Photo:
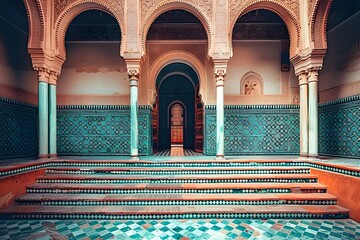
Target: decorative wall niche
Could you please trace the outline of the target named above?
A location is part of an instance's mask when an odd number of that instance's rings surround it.
[[[263,95],[263,80],[261,76],[255,72],[251,71],[249,72],[248,72],[243,76],[241,80],[240,93],[242,95]]]

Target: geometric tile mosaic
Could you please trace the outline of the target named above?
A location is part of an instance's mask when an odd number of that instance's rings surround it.
[[[37,117],[38,115],[37,106],[2,97],[0,97],[0,158],[27,156],[38,156],[38,145],[37,136],[38,122]]]
[[[286,239],[319,239],[342,240],[349,240],[360,239],[360,224],[349,219],[327,220],[304,220],[298,219],[294,220],[280,219],[255,220],[249,219],[203,219],[199,220],[139,220],[129,221],[107,220],[42,220],[0,221],[0,239],[92,239],[119,239],[126,240],[151,239],[155,240],[170,239],[196,239],[200,240],[204,239],[213,240],[254,239],[260,239],[264,240],[273,239],[285,240]]]
[[[224,128],[225,154],[230,155],[284,155],[299,154],[299,105],[247,105],[243,106],[238,105],[224,106]],[[204,152],[207,155],[216,155],[216,106],[205,106],[205,129]]]
[[[319,153],[322,155],[341,156],[348,157],[356,157],[360,158],[360,95],[356,95],[351,97],[340,99],[319,105]]]
[[[130,110],[129,106],[58,106],[57,117],[57,121],[58,155],[130,155]],[[152,153],[151,122],[151,109],[147,106],[139,106],[138,117],[139,127],[138,125],[139,135],[139,153],[142,155],[149,155]]]

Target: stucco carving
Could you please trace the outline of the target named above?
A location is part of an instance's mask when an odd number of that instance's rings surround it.
[[[258,74],[254,72],[250,71],[243,76],[241,80],[240,93],[242,95],[262,95],[263,93],[263,82],[262,77]]]
[[[186,0],[188,1],[182,0],[167,0],[159,2],[158,0],[141,0],[141,16],[142,22],[146,19],[149,14],[150,16],[152,12],[153,12],[159,7],[168,3],[175,2],[181,2],[185,3],[190,4],[200,11],[201,13],[205,15],[210,19],[212,18],[212,5],[213,0]]]
[[[72,3],[76,1],[77,0],[55,0],[54,5],[54,11],[55,17],[54,19],[56,20],[60,14],[66,7],[67,6]],[[45,1],[47,0],[43,0]]]
[[[48,1],[46,0],[38,0],[42,3],[41,4],[43,11],[44,16],[46,19],[47,11],[47,5]]]
[[[207,34],[209,44],[208,45],[210,55],[212,44],[212,26],[211,22],[213,16],[212,13],[213,0],[201,0],[203,1],[195,0],[165,0],[158,2],[155,0],[141,0],[141,10],[142,34],[142,45],[143,55],[145,52],[145,44],[147,36],[147,32],[151,25],[154,20],[163,12],[175,9],[180,9],[188,11],[192,13],[197,16],[204,26]]]
[[[313,2],[313,6],[311,10],[311,15],[309,15],[309,21],[311,32],[311,38],[314,43],[316,49],[317,48],[327,48],[326,31],[326,27],[329,13],[332,2],[332,0],[312,0]]]
[[[250,0],[246,1],[236,0],[231,0],[230,10],[231,28],[230,36],[232,39],[232,31],[238,18],[250,11],[259,9],[263,9],[273,11],[281,17],[285,23],[289,32],[290,44],[290,55],[291,57],[296,55],[298,51],[300,39],[299,8],[299,4],[298,0]]]
[[[44,13],[42,9],[41,4],[38,0],[24,0],[26,11],[28,16],[29,26],[28,48],[40,48],[42,47],[42,43],[44,40],[44,34],[45,20]]]
[[[299,1],[297,0],[247,0],[248,1],[240,0],[231,0],[230,5],[230,19],[233,19],[238,17],[238,13],[241,12],[241,9],[244,9],[253,4],[261,2],[272,2],[276,3],[290,12],[294,13],[294,16],[296,16],[296,20],[300,19],[299,18]]]

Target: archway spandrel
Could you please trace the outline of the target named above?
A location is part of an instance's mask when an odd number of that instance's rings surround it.
[[[231,10],[233,15],[232,14],[231,18],[230,39],[232,39],[233,31],[237,20],[242,16],[249,12],[260,9],[267,10],[271,11],[277,14],[284,22],[287,27],[289,33],[290,43],[290,58],[296,55],[299,51],[300,37],[299,9],[298,0],[289,0],[285,1],[281,0],[252,0],[244,2],[240,2],[241,6],[237,6],[239,0],[231,0],[232,2]],[[233,7],[236,7],[236,13]],[[293,5],[294,11],[292,8]]]
[[[141,0],[141,16],[142,22],[143,22],[159,8],[164,5],[170,3],[180,3],[179,6],[181,9],[181,3],[185,3],[194,6],[194,8],[198,10],[209,19],[213,18],[212,17],[212,6],[213,0],[186,0],[188,1],[180,0],[167,0],[159,2],[160,1],[154,0]]]
[[[311,33],[311,39],[314,44],[314,48],[320,49],[324,49],[327,48],[326,29],[328,17],[332,2],[332,0],[312,0],[312,6],[311,11],[309,8],[309,21]]]
[[[145,54],[145,45],[147,37],[147,33],[155,19],[163,13],[167,11],[174,10],[184,10],[190,12],[198,18],[202,24],[207,34],[208,42],[208,54],[212,53],[211,52],[213,40],[212,27],[211,21],[212,17],[212,4],[213,0],[205,0],[201,1],[191,0],[169,0],[158,2],[155,0],[141,0],[142,12],[141,18],[142,28],[142,54]]]
[[[47,2],[49,1],[45,0],[37,0],[40,1],[41,5],[41,7],[43,11],[44,18],[46,18],[47,12]]]
[[[115,1],[111,0],[55,0],[55,8],[54,12],[55,16],[54,18],[57,23],[62,12],[66,12],[66,9],[72,8],[73,6],[78,5],[85,3],[91,3],[91,2],[100,4],[105,6],[112,13],[116,16],[116,18],[122,21],[124,20],[124,1],[126,0],[119,0]],[[41,0],[44,1],[48,1],[46,0]]]
[[[45,18],[44,5],[46,8],[46,4],[43,3],[47,1],[41,0],[24,0],[25,7],[28,18],[29,27],[28,48],[40,48],[44,47],[42,45],[44,41],[45,31]]]
[[[83,12],[89,10],[100,10],[108,13],[114,17],[117,21],[119,25],[121,33],[121,39],[124,40],[124,28],[122,24],[124,21],[124,0],[115,1],[109,0],[66,0],[67,5],[61,0],[57,0],[58,4],[60,1],[60,5],[58,5],[58,8],[61,9],[59,15],[56,19],[55,26],[55,37],[57,52],[58,55],[65,57],[66,54],[65,49],[65,37],[67,29],[72,20],[77,16]],[[122,48],[122,45],[119,47]]]
[[[230,16],[231,22],[232,22],[236,21],[239,16],[239,13],[243,12],[244,10],[245,9],[254,4],[261,3],[267,3],[265,2],[275,3],[281,7],[285,9],[294,16],[294,20],[299,21],[299,0],[248,0],[231,0],[230,5]]]

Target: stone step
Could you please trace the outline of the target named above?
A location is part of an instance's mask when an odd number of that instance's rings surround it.
[[[210,206],[206,205],[186,206],[49,206],[37,205],[27,206],[15,205],[0,212],[0,219],[117,219],[121,220],[126,219],[139,219],[143,220],[150,219],[184,219],[231,218],[237,218],[248,219],[259,218],[263,219],[272,218],[288,218],[292,219],[299,218],[317,218],[322,219],[345,218],[349,218],[349,210],[336,205],[268,205],[260,206],[242,205]]]
[[[195,159],[183,159],[177,160],[173,159],[171,160],[162,160],[158,162],[151,160],[153,161],[139,160],[141,161],[123,160],[65,160],[67,161],[59,160],[55,160],[51,162],[53,167],[54,166],[64,167],[69,166],[94,167],[125,167],[129,168],[136,167],[230,167],[263,166],[307,166],[306,162],[290,160],[283,159],[279,160],[273,159],[275,160],[249,159],[229,159],[225,161],[221,161],[210,159],[201,159],[203,160]]]
[[[82,184],[44,184],[38,183],[27,187],[27,193],[70,193],[85,194],[89,193],[112,194],[145,193],[268,193],[266,192],[275,193],[304,192],[317,192],[319,193],[326,192],[326,188],[324,185],[317,183],[203,183],[197,184],[193,183],[177,184],[157,184],[153,183],[125,184],[110,184],[104,185]]]
[[[243,168],[239,167],[224,168],[218,169],[220,168],[77,168],[73,167],[71,168],[48,168],[46,171],[47,174],[84,174],[88,175],[95,174],[104,174],[108,175],[112,174],[117,175],[180,175],[189,175],[196,174],[194,175],[214,174],[218,175],[219,174],[310,174],[310,168],[306,167],[247,167]]]
[[[37,179],[37,183],[46,183],[89,184],[105,184],[138,183],[234,183],[267,182],[297,183],[307,183],[305,182],[313,183],[317,182],[317,176],[312,174],[263,174],[241,175],[230,175],[232,174],[222,175],[118,175],[74,175],[62,174],[54,175],[50,174],[50,175],[41,176]]]
[[[147,194],[26,194],[15,199],[16,204],[23,205],[62,205],[66,206],[101,205],[171,205],[276,205],[280,204],[285,205],[293,204],[304,205],[314,204],[319,205],[336,205],[337,203],[335,196],[325,193],[304,194],[298,193],[277,194],[265,193],[263,194],[178,194],[155,194],[151,195]]]

